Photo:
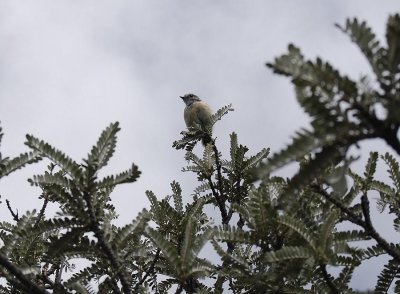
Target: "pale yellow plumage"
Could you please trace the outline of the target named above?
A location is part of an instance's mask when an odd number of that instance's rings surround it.
[[[211,131],[210,127],[212,111],[208,104],[200,100],[200,98],[193,94],[187,94],[181,97],[186,105],[184,112],[184,118],[187,128],[193,127],[197,127],[196,126],[200,128],[204,131]],[[205,143],[203,139],[203,145]]]

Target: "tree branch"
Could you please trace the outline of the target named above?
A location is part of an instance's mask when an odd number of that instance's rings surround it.
[[[216,146],[215,141],[214,139],[212,142],[212,147],[214,152],[217,174],[217,188],[219,193],[220,194],[216,193],[215,187],[210,176],[208,179],[208,181],[213,192],[214,198],[215,198],[221,213],[222,221],[223,224],[227,225],[230,221],[230,217],[229,217],[225,206],[225,202],[226,198],[224,194],[223,182],[222,171],[221,173],[222,166],[219,157],[219,152]]]
[[[218,189],[220,193],[220,197],[224,200],[225,200],[224,189],[223,184],[222,171],[221,173],[222,166],[219,157],[219,152],[216,146],[215,141],[214,139],[212,142],[213,151],[214,151],[216,165],[217,169],[217,173]]]
[[[398,262],[400,263],[400,253],[392,247],[375,229],[372,224],[370,216],[369,205],[369,201],[366,195],[362,195],[361,200],[361,205],[363,213],[364,219],[363,220],[345,206],[338,200],[330,194],[324,190],[319,187],[314,185],[313,188],[321,195],[326,199],[333,204],[348,216],[350,221],[358,225],[364,229],[367,235],[373,238],[377,243],[380,246],[390,255]]]
[[[47,197],[45,195],[44,202],[40,211],[38,215],[38,217],[36,221],[35,222],[34,227],[37,227],[40,221],[43,219],[46,207],[47,207],[48,201]]]
[[[217,187],[219,194],[215,191],[215,188],[212,182],[211,177],[208,180],[214,196],[216,200],[221,213],[222,224],[228,225],[231,218],[232,214],[228,215],[225,205],[226,197],[224,194],[223,179],[221,170],[222,166],[219,157],[219,152],[217,148],[214,139],[212,145],[215,157],[216,168],[217,172]],[[222,286],[226,279],[223,275],[219,275],[215,283],[215,293],[222,293]],[[231,254],[236,246],[231,242],[226,242],[228,247],[227,254]],[[228,260],[224,260],[222,264],[222,268],[228,266],[229,262]]]
[[[400,253],[392,247],[375,229],[373,226],[370,216],[370,213],[369,202],[368,198],[365,193],[361,198],[361,205],[365,221],[363,227],[368,235],[372,237],[381,247],[399,263],[400,263]]]
[[[398,129],[392,131],[390,130],[386,130],[382,137],[388,145],[394,149],[399,156],[400,154],[400,143],[397,137],[397,133]]]
[[[348,216],[350,221],[362,227],[364,226],[363,220],[358,216],[346,207],[343,203],[338,200],[333,196],[317,185],[311,185],[311,187],[315,189],[314,190],[325,198],[330,202],[333,204]]]
[[[27,278],[22,272],[20,269],[19,269],[9,261],[6,257],[1,254],[0,255],[0,265],[7,269],[11,274],[15,276],[18,281],[30,291],[29,293],[36,294],[49,294],[49,292],[35,284],[32,280]]]
[[[6,198],[6,203],[7,207],[10,212],[12,216],[14,221],[18,222],[19,220],[18,211],[17,209],[17,213],[14,213],[14,212],[11,207],[10,204],[9,200],[7,199]]]
[[[215,200],[216,201],[221,214],[222,222],[224,224],[228,224],[229,222],[229,218],[226,210],[224,201],[223,201],[218,193],[212,181],[211,177],[207,177],[207,180],[209,184],[213,195]]]

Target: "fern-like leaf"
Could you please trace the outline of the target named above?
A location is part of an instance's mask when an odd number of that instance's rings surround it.
[[[98,186],[100,188],[112,188],[119,184],[130,183],[135,182],[139,177],[141,173],[139,170],[137,165],[133,164],[132,163],[132,167],[130,169],[118,174],[114,176],[115,175],[108,176],[99,181]]]
[[[384,268],[378,277],[378,280],[375,288],[374,293],[380,294],[380,293],[384,294],[388,293],[388,291],[395,278],[399,271],[399,265],[396,261],[392,259],[384,266]]]
[[[292,143],[283,150],[278,153],[273,154],[265,164],[261,164],[260,168],[258,168],[259,177],[261,178],[266,175],[291,162],[296,161],[301,159],[315,149],[320,147],[327,143],[327,138],[317,138],[315,134],[309,131],[303,129],[301,132],[297,132],[296,136],[293,139]]]
[[[254,168],[264,159],[269,155],[270,150],[268,147],[267,149],[263,148],[260,152],[253,156],[247,159],[243,168],[243,171],[248,171]]]
[[[193,218],[189,218],[189,219],[186,224],[184,238],[180,253],[181,262],[181,266],[184,267],[191,267],[192,265],[193,260],[195,256],[192,253],[192,248],[194,245],[195,238],[198,228],[198,227]],[[180,269],[183,271],[184,269],[185,268]]]
[[[333,164],[337,159],[341,157],[340,147],[333,145],[326,145],[321,151],[316,154],[314,158],[307,163],[301,167],[300,171],[291,179],[287,188],[284,195],[288,196],[293,195],[294,192],[302,189],[305,185],[309,183],[314,179],[323,175],[327,168]]]
[[[67,156],[62,152],[56,149],[47,143],[43,141],[38,139],[31,135],[26,136],[27,141],[25,143],[26,145],[37,152],[42,156],[49,158],[53,162],[58,165],[66,172],[75,180],[79,181],[82,176],[82,171],[78,163],[77,163]]]
[[[230,104],[228,105],[223,107],[219,109],[216,113],[211,116],[210,121],[211,122],[210,125],[213,126],[217,121],[221,120],[223,116],[227,114],[228,112],[233,111],[235,110],[232,108],[232,104]]]
[[[364,174],[365,180],[363,183],[363,190],[366,192],[369,188],[371,182],[372,182],[374,174],[376,170],[376,165],[378,158],[378,153],[376,152],[371,152],[366,166]]]
[[[349,283],[350,283],[355,267],[353,266],[345,266],[340,273],[339,276],[336,280],[336,282],[337,288],[343,292],[347,292]]]
[[[152,241],[162,252],[166,259],[170,262],[172,267],[175,268],[180,269],[181,267],[180,259],[175,247],[159,232],[149,227],[145,228],[145,233]]]
[[[144,230],[146,224],[150,217],[150,216],[147,210],[143,209],[138,215],[134,221],[127,225],[126,225],[118,230],[113,239],[112,243],[115,248],[123,248],[127,240],[131,234],[136,233],[137,235],[138,231],[140,231]]]
[[[386,53],[387,55],[387,50],[381,46],[378,40],[375,35],[372,31],[370,27],[367,26],[366,22],[360,22],[355,18],[353,19],[347,19],[346,23],[344,27],[337,25],[342,31],[348,34],[353,42],[357,44],[369,62],[374,72],[377,76],[380,81],[384,82],[383,77],[384,79],[383,73],[387,65],[385,59]]]
[[[314,254],[312,250],[308,248],[299,246],[286,246],[281,249],[274,251],[266,252],[264,257],[265,261],[270,262],[276,262],[292,260],[297,259],[307,259],[311,258],[315,255]]]
[[[266,65],[271,68],[272,68],[274,72],[283,75],[297,77],[300,73],[301,65],[304,64],[304,58],[301,53],[300,49],[292,44],[289,44],[288,49],[288,53],[279,57],[274,60],[274,63],[267,63]]]
[[[244,259],[241,258],[235,254],[230,254],[219,245],[215,240],[211,240],[211,242],[215,250],[222,259],[227,259],[236,263],[237,264],[241,265],[242,267],[247,268],[249,267],[249,263]]]
[[[387,153],[386,152],[384,156],[381,156],[382,158],[386,163],[389,169],[388,170],[389,176],[391,179],[394,185],[399,192],[400,188],[400,173],[399,164],[396,160],[391,154]]]
[[[27,164],[29,164],[37,162],[41,160],[40,153],[37,151],[32,151],[34,152],[24,153],[10,160],[9,159],[5,160],[2,160],[0,166],[0,178],[4,177],[18,169],[22,168],[23,167]]]
[[[182,213],[183,211],[182,193],[182,189],[179,184],[178,182],[174,181],[171,184],[171,186],[173,193],[172,195],[174,202],[175,209],[179,212],[177,213]]]
[[[336,211],[333,211],[329,213],[329,214],[325,219],[324,223],[321,226],[320,233],[318,239],[318,247],[320,248],[320,252],[325,252],[330,249],[329,248],[331,244],[332,243],[328,241],[331,239],[333,230],[338,219],[338,215]]]
[[[120,130],[118,121],[110,124],[102,133],[99,138],[96,144],[92,148],[87,160],[88,163],[95,166],[99,169],[107,165],[108,161],[112,156],[115,150],[117,140],[116,133]]]
[[[315,237],[313,233],[308,229],[306,225],[301,222],[300,223],[298,219],[291,218],[293,217],[287,215],[280,217],[276,220],[280,223],[290,228],[299,234],[308,244],[314,251],[317,251],[317,246]]]
[[[400,69],[400,28],[400,14],[390,15],[387,23],[386,32],[386,38],[388,46],[387,57],[388,61],[387,63],[390,71],[393,76],[398,73],[399,73]],[[397,82],[400,79],[398,78]]]
[[[247,243],[251,243],[253,240],[250,233],[238,228],[225,225],[227,226],[218,226],[218,227],[214,229],[214,234],[213,232],[214,239],[222,241],[234,242]]]
[[[46,172],[45,174],[41,175],[34,175],[32,179],[28,179],[29,183],[34,186],[53,185],[57,185],[59,186],[67,189],[71,187],[71,181],[60,173],[50,174]]]

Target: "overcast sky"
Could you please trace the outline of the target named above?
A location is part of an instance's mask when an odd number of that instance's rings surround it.
[[[308,120],[297,104],[289,80],[271,73],[264,64],[285,51],[289,42],[300,46],[307,57],[314,58],[318,55],[334,64],[341,71],[356,79],[363,73],[369,73],[370,69],[360,52],[347,36],[334,27],[334,23],[343,24],[348,16],[366,20],[382,41],[388,14],[398,12],[400,7],[398,0],[388,1],[357,0],[323,1],[316,0],[290,1],[150,1],[24,1],[0,1],[0,120],[5,133],[1,147],[2,156],[15,156],[27,150],[23,143],[28,132],[62,150],[78,161],[85,157],[101,132],[110,122],[119,121],[122,127],[115,156],[105,170],[105,174],[125,170],[134,161],[143,173],[138,182],[116,190],[113,199],[120,215],[120,223],[125,223],[134,218],[139,210],[149,205],[143,191],[151,189],[161,198],[170,193],[169,183],[173,180],[181,182],[187,200],[196,184],[196,176],[179,172],[185,164],[184,152],[171,149],[172,143],[185,128],[183,117],[184,105],[178,95],[193,92],[209,103],[214,110],[232,102],[235,110],[216,125],[217,142],[226,155],[230,132],[237,131],[240,142],[250,147],[250,152],[255,153],[265,146],[277,151],[290,141],[291,134],[301,126],[307,126]],[[37,188],[30,187],[26,180],[31,174],[42,172],[45,165],[41,164],[16,173],[2,180],[0,187],[3,203],[0,208],[2,220],[11,220],[4,204],[6,198],[21,212],[41,206],[36,197],[40,192]],[[360,280],[356,285],[360,288],[372,287],[374,282]],[[373,148],[386,151],[384,144],[376,144]]]

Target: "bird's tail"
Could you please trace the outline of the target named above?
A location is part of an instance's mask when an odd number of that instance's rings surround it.
[[[203,146],[205,146],[210,143],[212,142],[212,134],[207,132],[205,132],[205,133],[201,140]]]

